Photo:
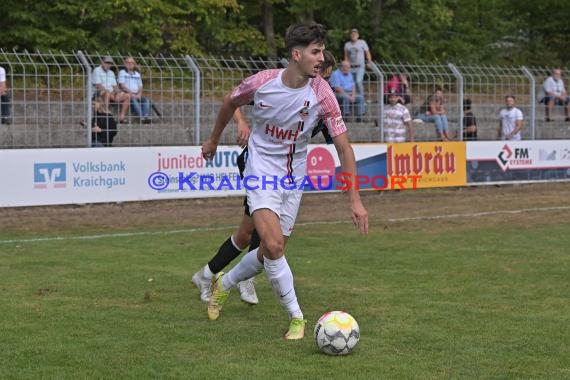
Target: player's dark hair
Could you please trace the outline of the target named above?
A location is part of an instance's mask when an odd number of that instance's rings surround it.
[[[323,71],[331,67],[336,67],[336,60],[333,54],[329,51],[325,50],[323,53],[324,60],[322,64],[322,69]]]
[[[505,98],[506,101],[508,98],[512,98],[515,102],[516,98],[514,95],[513,95],[506,95]]]
[[[309,23],[295,24],[288,27],[285,36],[285,47],[290,53],[294,47],[305,47],[312,43],[323,44],[325,43],[327,32],[326,28],[321,24],[313,22]]]

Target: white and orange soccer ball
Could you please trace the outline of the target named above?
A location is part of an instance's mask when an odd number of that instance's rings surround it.
[[[351,353],[359,341],[360,335],[359,325],[351,315],[342,311],[331,311],[322,315],[317,322],[314,331],[315,342],[318,348],[323,352],[329,355],[345,355]]]

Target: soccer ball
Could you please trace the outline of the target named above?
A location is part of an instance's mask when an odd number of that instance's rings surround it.
[[[331,311],[320,317],[315,326],[314,333],[315,341],[318,348],[323,352],[329,355],[345,355],[350,353],[354,349],[358,342],[360,337],[360,332],[358,324],[354,318],[348,313],[341,311]]]

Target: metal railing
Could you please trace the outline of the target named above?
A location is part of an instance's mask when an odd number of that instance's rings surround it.
[[[517,105],[525,115],[524,139],[561,139],[570,137],[569,123],[565,122],[561,107],[557,107],[550,123],[544,123],[544,107],[537,102],[536,96],[544,80],[549,74],[550,68],[532,67],[465,66],[450,64],[419,65],[407,63],[372,62],[365,76],[366,117],[363,122],[348,121],[350,139],[354,142],[377,142],[383,139],[384,84],[395,74],[407,73],[410,79],[412,103],[408,106],[414,118],[419,108],[436,87],[442,87],[451,131],[460,140],[462,135],[463,98],[471,98],[473,113],[477,116],[479,140],[497,139],[498,115],[506,94],[516,95]],[[209,135],[224,95],[245,77],[264,69],[286,67],[287,61],[283,59],[259,59],[240,57],[145,56],[128,54],[112,54],[117,66],[122,66],[123,58],[128,55],[134,56],[143,79],[145,95],[150,98],[154,106],[153,124],[145,124],[133,115],[129,115],[127,124],[120,124],[114,146],[180,145],[199,145]],[[91,74],[105,53],[73,52],[21,52],[0,50],[0,65],[6,69],[11,101],[11,124],[0,124],[0,148],[90,147],[91,101],[92,97]],[[432,124],[415,124],[416,140],[436,140],[436,134]],[[236,140],[235,128],[229,125],[221,142],[231,145]],[[250,116],[250,107],[244,107],[246,117]],[[117,106],[111,109],[116,114]]]

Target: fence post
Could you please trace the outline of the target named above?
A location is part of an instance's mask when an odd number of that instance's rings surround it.
[[[448,66],[453,73],[457,80],[458,84],[457,98],[459,113],[458,117],[459,135],[459,140],[462,141],[463,139],[463,115],[464,117],[463,108],[463,102],[464,94],[463,90],[464,84],[463,77],[461,73],[456,66],[451,63],[448,63]]]
[[[536,82],[534,76],[529,69],[523,65],[522,70],[525,75],[529,80],[530,87],[529,91],[530,107],[529,111],[530,113],[529,118],[531,125],[531,137],[533,141],[536,137],[536,105],[535,90]]]
[[[200,111],[201,81],[201,74],[199,68],[189,55],[186,55],[184,58],[186,62],[194,74],[195,78],[194,85],[194,96],[195,118],[195,144],[200,146],[200,115],[201,117]]]
[[[377,87],[377,100],[378,98],[377,107],[377,112],[378,118],[376,123],[379,127],[380,138],[380,142],[384,142],[384,124],[383,120],[384,102],[384,74],[372,60],[369,64],[369,67],[379,79],[379,83]]]
[[[93,95],[92,78],[92,74],[91,65],[82,51],[78,51],[76,54],[77,58],[83,66],[85,71],[87,74],[86,105],[85,122],[86,127],[87,143],[87,147],[92,147],[92,124],[92,101]]]

